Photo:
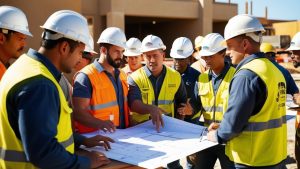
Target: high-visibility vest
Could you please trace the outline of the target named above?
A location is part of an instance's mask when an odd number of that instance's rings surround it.
[[[0,84],[0,96],[1,100],[0,109],[0,120],[0,153],[0,168],[8,168],[25,169],[36,168],[33,164],[27,161],[24,151],[22,142],[16,136],[8,120],[8,114],[6,105],[7,95],[14,86],[19,83],[25,80],[35,76],[41,75],[48,79],[52,81],[57,88],[59,94],[60,104],[60,113],[59,122],[57,125],[57,134],[55,137],[60,144],[68,151],[71,153],[74,153],[74,145],[72,128],[71,123],[71,113],[72,111],[69,107],[67,103],[62,90],[57,81],[49,71],[43,64],[24,54],[7,70]]]
[[[214,94],[214,91],[212,83],[209,79],[209,70],[208,70],[200,75],[198,81],[198,93],[200,97],[203,109],[202,113],[204,118],[204,123],[207,127],[208,126],[213,122],[215,122],[220,123],[223,118],[223,114],[226,112],[228,104],[229,92],[229,86],[230,82],[233,77],[235,72],[235,68],[231,67],[230,67],[223,79],[218,89],[216,94]]]
[[[1,80],[4,73],[5,73],[6,69],[5,65],[0,61],[0,80]]]
[[[119,126],[120,122],[119,118],[120,112],[118,103],[117,96],[115,89],[111,81],[104,71],[100,72],[96,69],[95,65],[93,63],[83,68],[81,71],[79,71],[87,75],[91,83],[92,87],[92,95],[90,101],[89,112],[96,118],[102,120],[112,120],[115,126]],[[121,81],[123,90],[124,110],[124,114],[125,126],[128,127],[129,125],[129,110],[127,101],[128,89],[127,81],[127,77],[123,71],[120,71],[119,77]],[[77,122],[76,127],[79,133],[84,133],[96,131],[98,129],[88,127]]]
[[[157,106],[167,112],[166,115],[174,117],[175,116],[174,107],[174,99],[175,95],[178,90],[181,83],[181,78],[180,74],[176,71],[166,66],[166,73],[158,98],[157,102]],[[155,105],[155,95],[154,90],[152,84],[145,71],[145,68],[140,68],[134,72],[130,75],[133,80],[137,85],[141,91],[142,101],[145,104],[151,105]],[[149,114],[140,114],[133,112],[132,113],[130,121],[134,123],[140,123],[144,121],[149,120],[150,116]]]
[[[256,114],[251,116],[246,127],[244,128],[242,133],[228,142],[226,145],[226,154],[232,162],[243,164],[250,166],[268,166],[277,164],[287,157],[287,139],[286,116],[286,110],[285,106],[286,98],[286,83],[283,75],[268,59],[264,58],[255,59],[242,66],[240,70],[247,69],[257,74],[263,81],[267,88],[267,98],[261,110]]]

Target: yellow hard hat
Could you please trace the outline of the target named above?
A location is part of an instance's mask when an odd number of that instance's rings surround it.
[[[260,46],[260,51],[265,53],[274,52],[275,54],[275,50],[273,46],[269,43],[262,43]]]
[[[204,37],[200,36],[197,36],[195,39],[194,43],[195,47],[196,48],[200,48],[202,44],[202,40],[203,42]]]

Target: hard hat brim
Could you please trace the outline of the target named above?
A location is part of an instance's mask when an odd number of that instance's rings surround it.
[[[136,52],[128,50],[125,50],[125,52],[123,52],[123,56],[124,55],[128,57],[137,56],[142,55],[142,52]]]
[[[172,52],[171,50],[170,56],[175,59],[184,59],[190,57],[193,53],[193,51],[189,53],[185,54],[179,54],[176,52]]]
[[[158,47],[152,48],[148,48],[143,50],[142,48],[141,52],[143,53],[151,51],[157,50],[161,49],[164,50],[167,48],[165,46],[161,47],[157,48]]]

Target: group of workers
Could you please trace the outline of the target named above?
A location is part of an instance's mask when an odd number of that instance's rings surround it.
[[[298,89],[289,73],[274,61],[274,51],[263,51],[265,47],[261,47],[263,27],[257,18],[246,14],[237,15],[230,19],[224,30],[224,37],[217,33],[211,33],[202,38],[196,39],[196,53],[199,60],[190,66],[194,51],[192,41],[184,36],[174,40],[170,53],[174,61],[173,68],[164,65],[166,47],[160,37],[148,34],[142,41],[136,38],[131,38],[127,41],[123,31],[116,27],[108,27],[101,34],[97,42],[100,56],[91,63],[93,56],[98,53],[94,51],[94,41],[90,35],[86,19],[79,13],[69,10],[63,10],[53,13],[41,27],[43,31],[39,50],[30,49],[26,54],[21,55],[26,42],[26,36],[33,36],[29,31],[26,15],[19,9],[9,6],[0,6],[0,135],[0,168],[98,168],[111,162],[103,153],[95,152],[76,153],[75,148],[82,144],[88,147],[103,146],[107,151],[115,140],[99,135],[89,139],[80,134],[101,130],[108,132],[115,132],[116,128],[123,129],[151,119],[158,133],[164,125],[163,114],[200,125],[200,115],[204,117],[204,125],[208,128],[207,139],[220,144],[187,157],[187,167],[201,169],[213,168],[218,158],[223,169],[239,168],[284,168],[287,155],[286,94],[293,94],[295,103],[300,105],[300,97]],[[291,51],[295,67],[300,64],[300,31],[292,40],[291,45],[287,50]],[[295,148],[297,160],[300,159],[300,128],[296,133],[296,143]],[[183,168],[178,160],[168,164],[166,168],[177,169]],[[76,69],[71,85],[62,73],[70,73]],[[124,54],[127,58],[129,65],[120,70]],[[17,59],[12,65],[8,64],[11,58]],[[230,55],[231,62],[227,61]]]

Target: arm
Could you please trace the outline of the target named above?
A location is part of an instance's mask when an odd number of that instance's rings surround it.
[[[67,152],[63,146],[59,143],[55,137],[57,133],[57,126],[59,121],[60,103],[57,89],[52,82],[43,78],[33,79],[30,84],[26,84],[18,90],[14,91],[8,104],[14,106],[14,110],[18,116],[18,130],[26,156],[34,165],[40,168],[87,168],[91,167],[91,162],[89,158],[75,155]]]
[[[217,131],[217,137],[213,135],[213,138],[217,139],[219,143],[225,143],[233,138],[237,136],[242,132],[244,127],[247,125],[249,118],[259,112],[263,105],[266,99],[266,87],[263,81],[254,73],[248,70],[241,70],[238,75],[235,76],[232,80],[230,86],[230,92],[229,99],[228,108],[226,112],[223,117],[223,119]],[[211,134],[217,130],[213,130]]]
[[[90,100],[92,96],[92,86],[89,79],[86,74],[80,73],[76,76],[74,83],[72,100],[73,104],[73,111],[74,115],[73,116],[75,120],[86,126],[94,128],[101,129],[105,131],[113,132],[115,131],[115,127],[113,123],[109,120],[101,120],[96,118],[89,112]]]
[[[187,103],[187,94],[185,86],[183,81],[181,77],[181,82],[179,87],[176,93],[174,98],[175,102],[175,117],[179,118],[180,119],[184,119],[184,116],[187,115],[191,115],[192,113],[192,109],[190,105],[188,104]]]
[[[156,125],[156,129],[159,133],[159,130],[160,126],[164,126],[163,120],[162,117],[163,110],[157,107],[158,106],[144,104],[142,101],[141,93],[140,90],[136,84],[129,75],[128,80],[129,87],[128,98],[128,102],[131,111],[136,112],[140,114],[149,114],[151,115],[152,123]]]

